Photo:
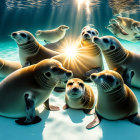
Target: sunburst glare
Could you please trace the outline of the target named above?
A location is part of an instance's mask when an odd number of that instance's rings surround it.
[[[77,53],[77,49],[76,46],[75,46],[72,44],[69,45],[68,44],[64,50],[64,54],[65,52],[66,56],[71,58],[75,57]]]

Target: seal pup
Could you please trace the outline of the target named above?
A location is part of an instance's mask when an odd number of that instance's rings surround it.
[[[93,80],[97,86],[98,92],[98,98],[97,103],[95,107],[96,115],[95,113],[95,118],[92,122],[88,124],[86,128],[91,128],[96,126],[101,122],[101,118],[104,118],[108,120],[116,120],[127,119],[133,123],[137,124],[135,125],[140,125],[140,116],[138,113],[138,103],[137,99],[135,95],[130,88],[126,85],[125,85],[123,80],[120,74],[114,71],[110,70],[105,70],[99,73],[95,73],[91,75],[91,80]]]
[[[139,69],[140,59],[140,55],[127,50],[127,49],[124,48],[119,41],[119,40],[112,36],[104,36],[100,38],[99,37],[95,37],[93,40],[101,49],[105,57],[107,64],[109,68],[109,69],[114,70],[120,73],[122,76],[124,80],[125,84],[127,84],[129,86],[133,85],[132,86],[140,88],[140,81],[139,83],[140,75]]]
[[[7,117],[14,118],[20,118],[15,122],[22,125],[26,125],[36,123],[42,120],[37,116],[36,118],[35,113],[35,108],[44,103],[46,108],[50,110],[59,110],[59,108],[54,106],[49,105],[49,97],[51,93],[55,87],[60,81],[65,81],[72,77],[72,72],[63,68],[61,63],[56,60],[50,59],[45,59],[36,64],[26,67],[20,69],[14,72],[4,79],[0,84],[0,115]]]
[[[92,111],[95,101],[95,99],[94,94],[92,89],[89,85],[85,84],[83,80],[76,78],[72,78],[74,79],[71,79],[67,82],[66,89],[65,97],[66,105],[64,105],[63,109],[71,108],[74,109],[83,109],[83,111],[87,114],[93,114],[93,111]]]
[[[21,68],[22,67],[20,63],[15,61],[11,61],[5,60],[1,58],[0,59],[0,77],[4,77],[3,78],[7,76],[13,72]]]
[[[36,32],[36,36],[38,40],[45,41],[45,43],[54,43],[64,38],[67,30],[69,29],[69,27],[65,25],[61,25],[55,29],[49,30],[37,30]]]
[[[58,52],[51,50],[46,48],[40,44],[39,44],[35,38],[30,32],[26,31],[22,30],[24,31],[20,31],[14,32],[11,34],[11,38],[14,39],[17,44],[19,48],[19,56],[21,64],[23,67],[38,63],[39,62],[44,59],[50,58],[59,54]]]

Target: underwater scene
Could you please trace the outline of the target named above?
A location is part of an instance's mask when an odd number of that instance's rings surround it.
[[[1,0],[0,3],[0,133],[0,140],[55,140],[140,140],[140,46],[140,0]]]

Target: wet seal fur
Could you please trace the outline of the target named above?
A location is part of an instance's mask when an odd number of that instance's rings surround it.
[[[51,50],[46,48],[40,44],[38,42],[35,38],[30,32],[26,31],[22,30],[24,31],[20,31],[14,32],[11,34],[12,39],[14,39],[18,45],[19,49],[19,56],[21,64],[23,67],[38,63],[39,62],[42,60],[50,58],[59,54],[58,52]]]
[[[57,42],[65,37],[66,32],[69,28],[69,27],[65,25],[61,25],[55,29],[49,30],[40,30],[36,31],[36,35],[37,39],[42,40],[40,41],[45,41],[45,43],[53,43]]]
[[[93,114],[93,111],[92,110],[94,106],[95,100],[94,94],[92,89],[89,85],[85,84],[83,80],[76,78],[72,78],[74,79],[70,79],[67,83],[66,88],[65,98],[66,104],[63,108],[64,109],[70,108],[75,109],[82,109],[85,113],[89,114]]]
[[[0,77],[4,77],[3,78],[7,76],[13,72],[21,68],[22,67],[20,63],[15,61],[11,61],[5,60],[1,58],[0,59]]]
[[[16,118],[20,118],[15,122],[22,125],[34,124],[39,122],[40,121],[41,121],[40,117],[36,116],[35,113],[35,108],[44,103],[45,107],[50,110],[59,110],[59,108],[58,107],[49,105],[49,97],[56,85],[61,81],[65,81],[69,79],[72,75],[72,72],[63,68],[61,63],[55,60],[51,59],[45,59],[34,65],[29,66],[24,68],[22,68],[14,72],[4,79],[0,84],[0,115],[7,117]]]
[[[110,70],[105,70],[99,73],[95,73],[91,75],[91,79],[96,83],[98,91],[98,99],[95,108],[96,111],[94,120],[90,123],[87,126],[88,129],[96,126],[100,123],[102,118],[109,120],[116,120],[127,119],[133,123],[137,124],[135,125],[140,125],[140,116],[138,113],[138,104],[137,99],[135,95],[132,91],[128,86],[124,84],[123,80],[120,74],[114,71]]]
[[[105,57],[107,64],[109,68],[109,69],[114,70],[120,73],[122,76],[124,80],[125,84],[129,85],[127,86],[132,86],[140,88],[140,81],[139,83],[140,76],[140,72],[139,68],[140,62],[140,55],[127,50],[127,49],[124,48],[119,41],[119,40],[112,36],[104,36],[100,38],[99,37],[95,37],[93,40],[101,49]]]

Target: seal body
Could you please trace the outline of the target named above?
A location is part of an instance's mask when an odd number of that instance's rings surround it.
[[[85,84],[83,80],[76,78],[72,78],[74,79],[70,79],[67,83],[66,88],[65,100],[68,107],[75,109],[92,109],[94,105],[95,100],[93,91],[91,87],[89,85]]]
[[[0,77],[5,77],[12,73],[13,72],[21,68],[22,67],[20,63],[15,61],[8,61],[0,58]]]
[[[91,80],[93,80],[97,86],[98,92],[98,99],[95,108],[96,111],[94,120],[87,125],[86,128],[92,128],[96,126],[100,123],[102,118],[104,118],[108,120],[114,120],[127,119],[133,123],[137,125],[140,125],[140,116],[138,113],[138,104],[137,99],[135,95],[127,85],[125,85],[123,80],[121,76],[118,72],[110,70],[105,70],[99,73],[95,73],[91,74]]]
[[[68,26],[64,25],[60,25],[58,28],[50,30],[43,30],[45,31],[41,30],[38,30],[36,33],[37,40],[38,39],[42,41],[45,41],[47,43],[48,42],[49,43],[53,43],[57,42],[62,39],[63,39],[66,33],[66,31],[70,28]]]
[[[135,114],[138,113],[138,103],[136,97],[129,87],[128,86],[124,84],[123,80],[120,74],[114,71],[109,70],[105,70],[97,74],[93,74],[92,73],[91,78],[93,77],[93,79],[97,85],[98,93],[98,100],[96,106],[96,110],[99,115],[106,119],[110,120],[114,120],[123,119]]]
[[[51,59],[52,60],[46,59],[34,65],[19,69],[11,74],[0,83],[0,115],[8,117],[17,118],[26,116],[26,105],[25,102],[29,101],[28,100],[24,100],[24,97],[28,95],[34,97],[34,107],[36,108],[37,107],[48,99],[52,91],[57,84],[58,82],[67,80],[71,77],[72,73],[62,67],[61,63],[55,60]],[[32,105],[33,103],[33,102],[29,102],[32,104],[26,104],[28,105]],[[29,114],[27,114],[28,115],[32,112],[29,110]]]
[[[98,37],[94,38],[94,42],[101,48],[104,55],[109,68],[109,69],[114,70],[118,72],[123,76],[125,73],[125,72],[129,73],[133,72],[133,77],[129,76],[132,78],[131,84],[132,86],[140,88],[140,84],[139,82],[140,76],[139,67],[140,59],[140,55],[127,50],[126,50],[116,38],[111,36],[105,36],[100,38]]]
[[[25,31],[16,31],[18,32],[13,32],[11,35],[11,37],[15,40],[18,45],[19,49],[19,55],[20,61],[22,66],[26,66],[38,63],[39,62],[44,59],[50,58],[54,56],[59,54],[58,52],[45,48],[45,47],[38,43],[34,36],[29,32]]]

